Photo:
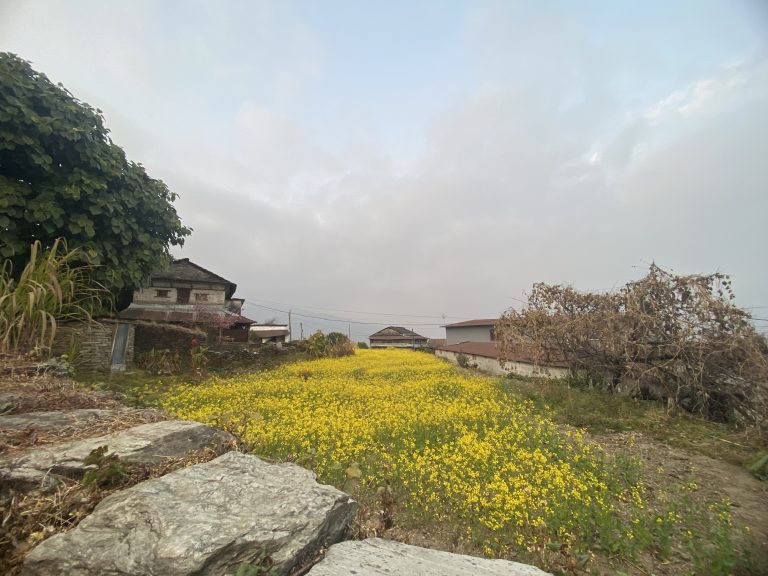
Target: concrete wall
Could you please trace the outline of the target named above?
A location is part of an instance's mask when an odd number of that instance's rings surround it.
[[[96,323],[89,323],[64,324],[58,327],[51,353],[55,356],[67,354],[73,349],[76,353],[74,363],[75,370],[79,374],[106,374],[110,373],[114,336],[119,322],[108,320],[103,320]],[[126,368],[132,368],[134,363],[135,329],[133,324],[129,324],[126,353]]]
[[[468,354],[464,354],[467,358],[471,367],[493,375],[504,376],[511,373],[522,376],[527,376],[553,378],[563,378],[568,376],[569,372],[568,368],[538,366],[527,363],[506,361],[502,367],[497,359],[487,357]],[[436,356],[447,360],[458,365],[458,353],[451,351],[438,350],[434,351]]]
[[[487,342],[491,341],[491,332],[492,326],[467,326],[463,327],[446,327],[446,334],[447,344],[457,344],[463,342]]]

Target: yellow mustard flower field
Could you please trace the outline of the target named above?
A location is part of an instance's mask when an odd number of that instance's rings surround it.
[[[662,510],[648,506],[637,463],[628,455],[610,456],[576,430],[559,428],[543,413],[535,411],[532,405],[505,392],[500,379],[466,373],[430,355],[406,350],[358,350],[354,356],[299,362],[265,372],[224,379],[214,378],[203,384],[176,387],[164,400],[164,408],[176,417],[210,423],[239,432],[246,445],[258,455],[297,462],[315,470],[320,481],[350,490],[364,506],[381,507],[382,493],[393,503],[395,525],[449,527],[453,539],[465,542],[467,548],[490,556],[529,559],[575,574],[589,566],[595,553],[631,558],[640,550],[649,550],[663,562],[677,542],[696,537],[690,526],[699,520],[679,514],[680,498],[675,498]],[[712,515],[723,515],[723,508],[712,509]]]

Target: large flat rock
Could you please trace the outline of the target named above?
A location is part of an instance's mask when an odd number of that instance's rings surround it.
[[[181,421],[163,421],[141,425],[106,435],[37,447],[11,459],[0,461],[0,476],[18,483],[48,487],[55,485],[55,474],[76,478],[82,477],[89,468],[82,462],[94,449],[106,445],[110,453],[116,453],[123,462],[138,464],[159,464],[166,460],[185,456],[191,451],[212,447],[220,447],[232,440],[230,435],[218,429],[197,422]]]
[[[330,548],[325,558],[308,572],[308,576],[346,576],[353,574],[360,576],[501,576],[552,576],[533,566],[505,560],[479,558],[417,547],[379,538],[372,538],[360,541],[349,541],[336,544]]]
[[[106,498],[74,529],[44,541],[28,555],[22,574],[26,576],[93,575],[231,576],[243,563],[256,563],[263,551],[269,553],[275,565],[274,574],[286,574],[310,559],[323,547],[340,540],[356,510],[356,503],[347,495],[332,487],[318,484],[312,472],[292,464],[269,464],[254,456],[230,452],[210,462],[179,470],[162,477],[144,482]]]

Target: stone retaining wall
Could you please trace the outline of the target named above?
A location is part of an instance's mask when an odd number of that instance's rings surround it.
[[[52,356],[68,355],[74,352],[74,368],[80,374],[105,374],[110,372],[114,337],[118,325],[122,323],[110,319],[96,321],[89,323],[81,323],[63,324],[58,327],[51,351]],[[134,357],[134,326],[129,323],[129,328],[126,355],[126,368],[132,368]]]
[[[192,346],[192,342],[194,338],[202,342],[205,337],[205,332],[177,325],[145,322],[138,322],[135,327],[135,348],[136,354],[141,354],[156,350],[167,350],[179,352],[180,356],[187,357]]]

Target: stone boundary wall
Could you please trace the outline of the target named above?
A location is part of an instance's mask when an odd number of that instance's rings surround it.
[[[206,339],[203,331],[172,324],[144,322],[138,322],[135,326],[135,354],[141,354],[156,350],[167,350],[179,352],[180,356],[187,357],[192,346],[192,340],[196,338],[200,343]]]
[[[110,373],[114,336],[119,322],[111,319],[103,319],[89,323],[75,323],[63,324],[58,327],[51,351],[52,356],[68,355],[71,351],[75,353],[74,364],[75,370],[80,374],[106,374]],[[129,329],[126,353],[126,368],[133,368],[135,335],[133,325],[128,323]]]

